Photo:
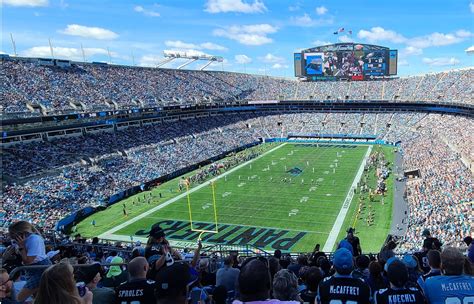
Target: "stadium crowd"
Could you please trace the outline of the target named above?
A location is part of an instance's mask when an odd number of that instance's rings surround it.
[[[421,303],[470,303],[474,294],[474,245],[471,238],[464,238],[468,249],[466,256],[458,248],[442,245],[436,237],[425,231],[426,238],[417,245],[413,254],[395,255],[392,251],[398,244],[391,239],[379,254],[362,255],[360,241],[354,234],[355,230],[349,229],[346,238],[340,240],[337,250],[331,255],[320,251],[318,245],[311,254],[301,254],[295,258],[278,250],[272,255],[241,255],[237,252],[211,252],[203,250],[201,242],[195,249],[177,250],[167,241],[165,232],[157,223],[150,228],[146,246],[138,243],[128,248],[104,246],[95,237],[91,242],[76,235],[74,242],[64,240],[58,245],[50,245],[34,226],[23,220],[8,226],[8,234],[2,241],[5,249],[1,257],[3,266],[0,270],[0,298],[3,303],[24,303],[47,304],[82,303],[93,304],[172,303],[260,304],[343,303]]]
[[[419,170],[418,178],[408,180],[406,190],[410,213],[405,220],[408,225],[408,232],[399,250],[412,250],[420,240],[420,232],[427,227],[437,234],[442,243],[449,245],[458,245],[460,236],[468,236],[472,228],[470,214],[474,197],[472,174],[468,167],[473,161],[474,142],[470,134],[474,127],[472,121],[467,119],[430,114],[397,113],[387,114],[300,113],[260,116],[253,114],[242,114],[193,119],[118,130],[114,132],[93,133],[84,136],[55,139],[49,142],[42,141],[18,144],[2,149],[3,174],[12,180],[4,185],[0,213],[1,217],[0,226],[5,227],[18,220],[28,220],[38,226],[48,229],[54,228],[56,222],[70,213],[91,205],[104,205],[112,195],[220,154],[256,141],[260,138],[285,137],[291,134],[341,134],[376,134],[378,138],[391,142],[401,141],[405,170]],[[198,173],[194,179],[199,180],[217,172],[212,170]],[[244,157],[236,162],[246,161]]]
[[[472,82],[474,75],[474,69],[457,70],[420,76],[379,81],[345,82],[298,82],[294,80],[263,76],[228,72],[179,70],[75,63],[68,67],[40,65],[34,58],[27,59],[2,58],[2,67],[0,97],[0,112],[4,115],[8,113],[28,113],[27,104],[40,105],[49,113],[62,112],[77,112],[75,104],[82,104],[88,111],[109,109],[115,105],[121,108],[176,105],[189,104],[195,102],[247,100],[306,99],[333,100],[337,99],[407,101],[435,101],[469,103],[473,103],[474,86]]]

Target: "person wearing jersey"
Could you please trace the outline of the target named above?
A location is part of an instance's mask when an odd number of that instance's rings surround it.
[[[331,304],[335,303],[342,304],[369,304],[371,300],[371,296],[370,287],[363,280],[352,277],[351,273],[353,269],[353,256],[349,250],[345,248],[341,248],[335,251],[333,265],[336,271],[336,273],[332,276],[327,278],[319,284],[317,299],[317,303],[322,304]]]
[[[441,254],[441,269],[442,275],[428,278],[425,283],[424,292],[426,298],[429,304],[447,304],[462,303],[467,304],[474,303],[474,277],[469,275],[464,275],[463,272],[465,258],[458,248],[450,247],[446,247]]]
[[[426,302],[422,294],[418,289],[405,287],[407,286],[409,276],[407,266],[401,261],[396,258],[387,268],[387,276],[390,283],[390,287],[385,289],[381,289],[375,292],[374,299],[374,304],[410,304],[408,303],[422,304]]]
[[[429,277],[442,275],[441,274],[441,259],[440,252],[437,250],[431,250],[427,252],[428,263],[430,267],[430,271],[426,274],[423,275],[418,278],[417,283],[421,291],[422,289],[423,291],[425,282]]]
[[[146,280],[146,275],[149,268],[147,260],[143,257],[136,257],[130,261],[128,265],[129,279],[127,282],[123,283],[117,287],[116,292],[115,304],[153,304],[156,302],[154,294],[155,282],[151,280]]]

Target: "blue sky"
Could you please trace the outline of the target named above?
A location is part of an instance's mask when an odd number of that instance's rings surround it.
[[[139,1],[119,0],[2,0],[2,52],[13,54],[13,49],[10,40],[10,32],[16,43],[17,53],[22,56],[49,57],[49,37],[56,57],[82,60],[81,43],[84,49],[87,61],[109,61],[107,48],[112,55],[112,62],[120,64],[154,66],[163,59],[163,50],[178,50],[190,53],[202,53],[224,57],[224,64],[215,64],[210,68],[289,77],[293,76],[292,54],[299,50],[327,43],[351,41],[383,45],[399,51],[399,75],[413,75],[474,65],[474,55],[465,51],[474,48],[474,0],[399,0],[395,1],[351,0],[176,0]],[[334,35],[339,28],[345,28],[344,32]],[[189,68],[197,68],[203,63],[190,65]],[[182,60],[166,67],[176,67]]]

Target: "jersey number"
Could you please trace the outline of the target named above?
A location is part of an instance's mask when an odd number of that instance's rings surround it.
[[[472,297],[464,297],[464,298],[461,302],[461,299],[457,297],[450,297],[446,298],[445,303],[446,304],[474,304],[474,297],[470,296]]]

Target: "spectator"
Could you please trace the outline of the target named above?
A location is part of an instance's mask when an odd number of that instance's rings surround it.
[[[281,301],[274,299],[270,299],[271,279],[268,267],[268,263],[266,259],[261,257],[251,258],[246,260],[242,265],[238,280],[239,290],[239,300],[235,300],[233,304],[253,303],[258,304],[263,303],[274,304],[272,303],[291,304],[298,304],[298,301]]]
[[[87,266],[78,268],[76,271],[76,282],[83,282],[86,286],[93,294],[93,304],[110,304],[114,303],[115,297],[115,293],[113,289],[106,287],[98,287],[98,283],[102,280],[101,273],[101,267],[99,263],[95,263]]]
[[[212,295],[213,304],[227,304],[227,297],[228,293],[226,287],[221,285],[214,288]]]
[[[390,285],[388,283],[383,276],[383,270],[384,270],[380,262],[376,261],[372,261],[369,265],[369,278],[367,279],[367,283],[369,284],[372,294],[377,290],[385,288],[386,288]]]
[[[116,266],[110,266],[105,276],[105,277],[102,281],[102,286],[107,287],[113,288],[114,289],[120,285],[121,284],[127,281],[128,275],[127,271],[122,269],[122,266],[118,265],[114,265]],[[124,262],[122,257],[116,256],[111,260],[111,264],[123,264]]]
[[[369,267],[370,261],[369,257],[365,255],[360,255],[355,258],[355,265],[356,267],[352,273],[353,278],[359,278],[364,280],[365,281],[367,280],[370,274],[368,267]]]
[[[452,247],[446,247],[441,254],[441,270],[444,275],[430,277],[425,281],[424,293],[429,304],[440,304],[456,302],[457,303],[466,303],[466,299],[471,299],[474,294],[474,277],[463,274],[463,270],[465,258],[459,250],[459,249]]]
[[[186,293],[188,283],[190,283],[190,269],[188,265],[182,262],[177,262],[167,267],[161,268],[156,274],[155,280],[156,284],[155,295],[158,304],[183,304],[187,303]]]
[[[288,266],[288,269],[296,275],[298,275],[300,270],[302,267],[307,265],[308,260],[306,255],[302,254],[300,254],[297,258],[297,263],[293,263]]]
[[[397,244],[394,240],[390,240],[383,248],[379,254],[378,256],[379,260],[386,262],[388,259],[395,256],[395,252],[394,251],[397,246]]]
[[[170,252],[171,250],[169,244],[165,238],[165,234],[162,228],[158,224],[154,224],[151,229],[149,233],[148,240],[145,249],[145,255],[150,265],[150,270],[148,276],[149,278],[155,277],[157,271],[161,269],[165,265],[170,266],[175,262]]]
[[[437,276],[441,275],[441,259],[440,252],[437,250],[431,250],[427,252],[428,263],[430,267],[430,271],[426,274],[423,274],[423,275],[419,277],[417,283],[419,288],[422,290],[424,289],[424,284],[429,277]]]
[[[362,250],[360,245],[360,241],[359,238],[354,235],[355,233],[355,228],[350,227],[347,231],[347,233],[346,240],[351,244],[353,249],[354,255],[356,257],[362,254]]]
[[[273,279],[273,297],[281,301],[294,301],[301,302],[301,299],[298,294],[298,279],[294,273],[286,269],[282,269],[276,273]]]
[[[417,282],[419,278],[423,273],[419,266],[418,260],[417,260],[415,256],[408,254],[407,254],[403,256],[402,261],[407,266],[409,274],[408,285],[410,287],[415,287],[417,286]]]
[[[46,269],[42,274],[38,291],[34,303],[37,304],[62,304],[66,303],[77,304],[84,304],[101,303],[99,302],[93,302],[93,294],[86,286],[81,292],[85,293],[81,296],[79,293],[74,280],[73,269],[71,265],[67,263],[58,263]]]
[[[474,264],[474,244],[471,236],[468,236],[463,239],[464,243],[468,246],[467,255],[469,262]]]
[[[129,303],[146,304],[154,304],[155,302],[154,292],[155,282],[145,278],[149,268],[147,260],[143,257],[136,257],[129,262],[128,266],[129,280],[117,287],[116,292],[115,304]]]
[[[0,269],[0,300],[6,303],[10,303],[9,302],[13,303],[15,302],[11,299],[12,293],[12,289],[13,285],[8,273],[5,269],[1,268]]]
[[[413,303],[420,304],[425,302],[422,293],[418,289],[414,288],[410,288],[406,287],[408,280],[408,270],[405,264],[399,260],[394,260],[388,267],[387,275],[391,286],[387,289],[381,289],[375,292],[374,299],[376,304],[380,304]]]
[[[306,271],[303,280],[304,284],[305,282],[306,287],[300,294],[301,299],[305,302],[314,303],[315,299],[316,299],[318,287],[320,282],[322,281],[323,277],[321,270],[317,267],[312,266]]]
[[[37,266],[50,265],[51,263],[46,254],[44,240],[37,229],[32,225],[25,221],[20,221],[10,225],[8,229],[11,238],[15,241],[17,248],[20,252],[23,264],[27,266]],[[22,302],[28,298],[36,292],[39,286],[41,275],[44,269],[38,270],[28,270],[27,273],[28,278],[25,285],[18,294],[16,300]]]
[[[240,270],[232,267],[233,262],[233,258],[229,254],[224,260],[224,266],[221,268],[217,270],[216,277],[216,285],[219,286],[223,286],[225,287],[227,291],[233,291],[237,290],[237,283],[240,271]]]
[[[332,301],[341,301],[344,303],[351,301],[358,303],[370,303],[371,294],[370,293],[370,288],[363,280],[354,278],[350,275],[353,269],[353,257],[350,251],[345,248],[340,248],[335,252],[333,261],[336,272],[333,276],[327,278],[322,282],[319,285],[317,300],[318,304],[326,304],[335,303]]]

